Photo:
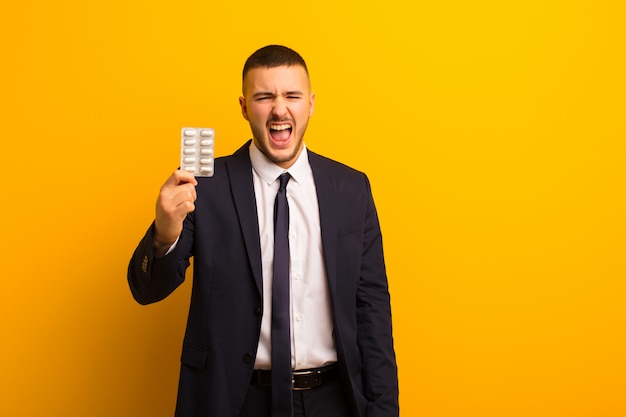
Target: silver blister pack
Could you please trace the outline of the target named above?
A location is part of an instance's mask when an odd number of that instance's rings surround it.
[[[180,165],[181,169],[194,174],[194,176],[201,176],[208,177],[213,176],[214,170],[214,129],[210,128],[188,127],[181,128],[181,150]]]

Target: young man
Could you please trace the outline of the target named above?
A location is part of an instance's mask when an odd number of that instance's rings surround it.
[[[309,151],[302,140],[315,105],[307,68],[301,56],[285,46],[269,45],[250,55],[243,69],[243,96],[239,99],[243,116],[249,122],[253,137],[231,156],[216,159],[214,177],[196,178],[184,171],[175,171],[162,186],[157,202],[156,218],[130,260],[128,278],[132,294],[139,303],[146,304],[162,300],[183,282],[190,257],[195,257],[191,306],[184,340],[176,415],[180,417],[268,416],[398,416],[397,372],[392,337],[391,315],[380,228],[368,180],[364,174]]]

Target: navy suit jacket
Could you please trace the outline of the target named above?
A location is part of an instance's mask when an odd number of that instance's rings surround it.
[[[128,278],[132,294],[139,303],[146,304],[162,300],[184,281],[190,257],[194,261],[191,303],[183,345],[176,417],[238,417],[250,383],[260,334],[262,305],[262,271],[260,242],[248,142],[231,156],[216,159],[214,177],[198,179],[196,209],[186,217],[178,245],[165,257],[154,257],[152,225],[135,251],[129,265]],[[341,380],[356,416],[398,416],[397,372],[392,336],[390,304],[379,223],[368,179],[363,173],[308,151],[318,197],[324,258],[330,295],[336,347]]]

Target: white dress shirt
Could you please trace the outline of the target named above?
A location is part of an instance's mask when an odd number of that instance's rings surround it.
[[[254,369],[271,369],[271,312],[274,240],[274,203],[279,185],[278,177],[284,172],[289,172],[291,176],[287,186],[287,196],[289,207],[290,283],[291,341],[292,363],[293,369],[306,369],[319,367],[338,361],[333,336],[333,328],[329,294],[323,258],[318,203],[315,185],[305,146],[296,162],[287,171],[268,160],[253,143],[249,146],[259,225],[263,275],[263,312],[259,344]]]

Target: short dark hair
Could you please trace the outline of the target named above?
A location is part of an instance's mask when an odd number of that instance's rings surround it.
[[[242,81],[250,70],[256,68],[272,68],[282,66],[291,66],[298,65],[303,67],[308,75],[308,69],[304,60],[297,52],[287,47],[280,45],[269,45],[256,50],[246,61],[243,70],[242,77]]]

